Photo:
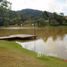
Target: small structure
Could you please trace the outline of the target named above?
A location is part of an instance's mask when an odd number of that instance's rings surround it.
[[[32,35],[24,34],[15,34],[17,35],[12,35],[4,36],[0,37],[0,40],[13,40],[18,39],[22,40],[27,39],[36,39],[36,35]]]

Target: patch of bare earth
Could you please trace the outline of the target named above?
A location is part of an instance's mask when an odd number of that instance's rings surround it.
[[[45,65],[41,63],[36,59],[32,57],[26,55],[22,53],[22,54],[16,52],[10,51],[9,50],[4,48],[0,48],[0,67],[45,67]]]

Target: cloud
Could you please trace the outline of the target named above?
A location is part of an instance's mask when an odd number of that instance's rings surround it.
[[[60,4],[61,12],[63,12],[66,16],[67,14],[67,0],[64,0],[63,4]]]
[[[12,2],[12,10],[19,10],[27,8],[30,8],[39,10],[43,10],[44,12],[44,10],[52,12],[58,12],[58,13],[62,12],[66,12],[67,8],[67,0],[8,0]]]

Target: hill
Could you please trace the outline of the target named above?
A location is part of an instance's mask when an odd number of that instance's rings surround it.
[[[42,11],[31,9],[25,9],[18,11],[14,11],[6,9],[5,11],[4,7],[2,10],[0,7],[0,26],[7,26],[14,25],[19,26],[23,25],[23,26],[28,24],[32,25],[33,24],[40,27],[40,26],[44,27],[42,26],[53,25],[55,26],[56,25],[60,26],[58,25],[65,25],[63,24],[67,25],[67,19],[64,18],[64,16],[59,15],[56,13],[55,12],[53,13],[46,11]]]
[[[31,9],[24,9],[16,12],[19,13],[19,14],[24,16],[25,17],[30,18],[28,17],[33,18],[43,18],[43,14],[45,14],[45,16],[47,15],[43,12],[48,12],[46,13],[50,16],[54,15],[50,12],[44,11],[43,11]]]
[[[25,22],[27,21],[29,25],[30,21],[31,23],[35,23],[36,26],[40,26],[51,25],[62,25],[66,24],[66,22],[67,20],[61,15],[54,12],[54,13],[49,12],[47,11],[43,11],[31,9],[24,9],[16,12],[20,15],[21,15],[22,21]]]
[[[41,17],[42,15],[42,11],[30,9],[25,9],[18,11],[19,13],[25,16],[31,16],[29,17],[33,16],[31,17],[37,17],[37,16]]]

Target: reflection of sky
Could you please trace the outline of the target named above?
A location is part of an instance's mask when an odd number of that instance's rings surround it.
[[[60,2],[63,3],[67,0],[58,0],[59,4]]]
[[[66,10],[67,6],[67,0],[7,0],[11,2],[12,2],[12,9],[15,10],[19,10],[27,8],[35,9],[42,10],[46,10],[52,12],[65,12],[66,14],[67,8]]]
[[[35,51],[39,53],[52,56],[56,56],[64,59],[67,59],[67,36],[66,34],[62,40],[61,37],[57,37],[54,41],[52,37],[50,37],[46,40],[48,41],[45,41],[41,39],[35,40],[37,41],[25,42],[21,42],[17,43],[19,44],[23,47],[27,49]]]

